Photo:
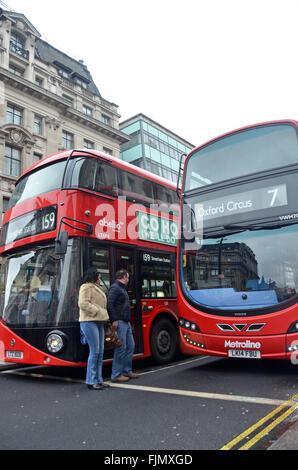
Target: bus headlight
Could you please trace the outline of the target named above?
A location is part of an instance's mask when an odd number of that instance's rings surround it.
[[[195,323],[180,317],[179,320],[179,325],[183,328],[196,332],[200,332],[199,326],[195,324]]]
[[[289,328],[287,332],[288,333],[298,333],[298,321],[296,321],[292,323]]]
[[[46,346],[48,351],[53,354],[57,354],[63,350],[66,344],[66,337],[62,332],[58,331],[53,331],[47,336],[46,341]]]

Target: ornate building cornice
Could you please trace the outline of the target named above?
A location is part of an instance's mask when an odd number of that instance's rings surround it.
[[[126,135],[119,130],[105,124],[100,121],[77,110],[71,107],[64,98],[37,85],[36,84],[14,74],[0,66],[0,79],[8,86],[32,96],[53,106],[58,110],[62,117],[66,117],[87,127],[91,128],[97,132],[116,140],[121,144],[130,140],[130,137]]]

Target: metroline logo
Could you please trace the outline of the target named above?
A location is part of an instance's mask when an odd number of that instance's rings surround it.
[[[225,348],[234,348],[253,349],[260,349],[261,347],[261,343],[259,342],[252,342],[249,340],[247,340],[244,342],[237,341],[225,340]]]

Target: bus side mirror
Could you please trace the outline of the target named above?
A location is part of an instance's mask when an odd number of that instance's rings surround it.
[[[67,250],[68,240],[68,231],[59,231],[59,232],[55,241],[55,254],[59,255],[63,255],[65,254]]]

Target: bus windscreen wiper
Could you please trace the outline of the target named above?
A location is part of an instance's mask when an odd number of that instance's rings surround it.
[[[227,230],[260,230],[266,228],[266,226],[265,225],[257,224],[242,225],[238,224],[227,224],[229,225],[224,225],[224,229]]]

